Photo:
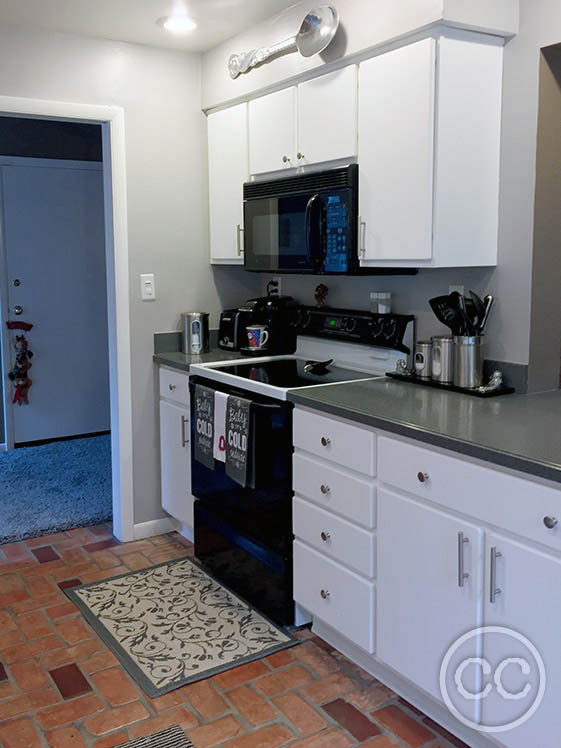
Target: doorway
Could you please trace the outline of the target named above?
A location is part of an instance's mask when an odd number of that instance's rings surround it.
[[[24,99],[0,96],[0,117],[5,115],[64,122],[101,125],[102,141],[106,260],[107,304],[109,347],[109,367],[113,532],[120,541],[134,540],[132,457],[132,425],[129,293],[124,122],[124,114],[122,108],[62,102]],[[3,300],[0,312],[0,323],[4,326],[9,317],[7,304]],[[2,299],[7,299],[7,272],[3,267],[0,279],[4,284]],[[9,366],[4,345],[2,356],[4,371]],[[8,388],[7,379],[3,376],[4,391]]]

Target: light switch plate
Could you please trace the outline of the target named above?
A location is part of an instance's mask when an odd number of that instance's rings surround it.
[[[141,294],[141,299],[144,301],[152,301],[156,299],[155,283],[155,279],[154,274],[140,274]]]

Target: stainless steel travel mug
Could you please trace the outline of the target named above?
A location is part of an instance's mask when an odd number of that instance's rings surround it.
[[[454,336],[454,376],[453,381],[456,386],[470,389],[481,386],[483,381],[483,365],[482,336]]]
[[[209,314],[204,312],[192,312],[183,314],[184,320],[184,353],[194,355],[208,352],[209,348]]]
[[[415,350],[414,363],[416,376],[422,379],[431,379],[431,373],[432,345],[431,341],[419,341],[416,343]]]
[[[454,342],[452,336],[432,336],[432,358],[431,375],[433,381],[443,384],[449,384],[453,383],[454,362]]]

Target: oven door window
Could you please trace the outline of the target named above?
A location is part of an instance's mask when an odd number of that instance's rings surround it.
[[[245,241],[245,268],[251,270],[271,271],[280,270],[301,272],[310,271],[312,267],[309,248],[306,211],[309,199],[308,195],[249,200],[244,203]]]

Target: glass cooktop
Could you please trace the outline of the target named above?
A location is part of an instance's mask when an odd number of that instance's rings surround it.
[[[331,365],[324,366],[321,362],[308,362],[302,359],[282,359],[268,362],[249,362],[241,364],[232,364],[219,367],[214,367],[216,371],[227,373],[238,377],[278,387],[289,389],[320,384],[336,383],[368,378],[375,376],[364,373]],[[307,364],[313,364],[311,369]]]

